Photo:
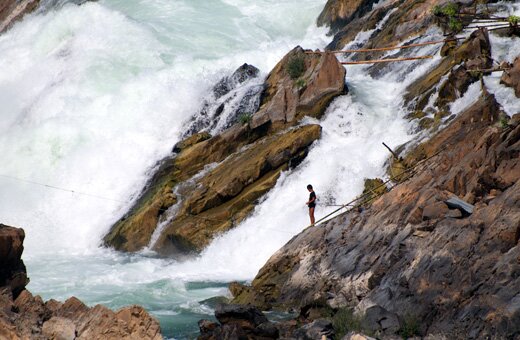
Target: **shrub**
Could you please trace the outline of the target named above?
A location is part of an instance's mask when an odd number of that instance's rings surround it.
[[[507,19],[509,23],[514,26],[518,25],[520,21],[520,17],[519,16],[511,15]]]
[[[302,89],[303,88],[307,86],[305,85],[307,85],[305,80],[301,78],[299,79],[295,82],[295,84],[298,89]]]
[[[415,336],[420,335],[419,330],[419,323],[418,319],[414,316],[410,315],[406,315],[403,319],[401,328],[399,331],[399,333],[403,339],[407,339]]]
[[[304,73],[305,69],[305,62],[303,57],[301,56],[293,56],[288,62],[287,67],[287,71],[290,76],[293,80],[298,78]]]
[[[504,115],[499,118],[498,124],[500,127],[500,128],[504,129],[508,127],[509,120],[507,116]]]
[[[335,332],[335,339],[341,339],[347,332],[352,331],[358,331],[358,332],[362,331],[361,318],[355,315],[354,314],[352,308],[341,308],[336,312],[332,318],[332,322]]]
[[[248,124],[251,122],[252,118],[252,114],[250,113],[241,113],[238,118],[239,122],[243,125]]]
[[[448,26],[453,32],[460,32],[462,29],[462,23],[458,20],[455,18],[452,17],[449,19]]]

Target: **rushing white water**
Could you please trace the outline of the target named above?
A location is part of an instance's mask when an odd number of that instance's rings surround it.
[[[31,279],[30,289],[46,298],[65,299],[73,294],[89,304],[101,303],[114,307],[135,303],[143,305],[158,317],[167,336],[186,337],[194,331],[198,318],[211,316],[211,309],[200,301],[209,297],[227,294],[226,283],[232,280],[250,280],[274,252],[308,224],[306,184],[313,183],[320,201],[316,213],[318,217],[334,209],[325,205],[345,203],[361,192],[364,178],[384,175],[382,166],[388,155],[381,142],[396,146],[412,138],[402,108],[402,94],[407,85],[439,61],[438,46],[430,46],[414,52],[437,55],[431,61],[395,64],[385,68],[378,79],[371,78],[362,66],[349,67],[346,72],[350,93],[333,101],[322,121],[323,137],[314,145],[305,161],[295,170],[283,173],[276,186],[245,222],[213,242],[198,258],[182,263],[153,257],[146,253],[129,255],[99,248],[100,240],[112,223],[124,213],[149,177],[155,163],[170,152],[188,119],[199,111],[201,103],[217,80],[245,62],[258,66],[265,75],[286,52],[299,43],[308,48],[323,48],[328,42],[323,31],[312,25],[324,3],[320,0],[254,1],[236,0],[104,0],[79,6],[68,4],[26,18],[0,37],[0,65],[10,65],[0,71],[0,153],[3,157],[0,174],[92,194],[103,198],[67,192],[0,177],[0,222],[23,227],[27,233],[24,256]],[[365,32],[358,39],[366,41],[372,32]],[[438,32],[429,32],[427,39],[435,39]],[[317,122],[308,118],[304,123]]]

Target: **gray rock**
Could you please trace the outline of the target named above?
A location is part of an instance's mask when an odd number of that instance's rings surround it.
[[[251,323],[252,325],[257,326],[268,321],[264,314],[260,310],[255,307],[251,306],[247,306],[232,304],[219,304],[215,311],[215,316],[219,322],[223,325],[229,323],[246,321]]]

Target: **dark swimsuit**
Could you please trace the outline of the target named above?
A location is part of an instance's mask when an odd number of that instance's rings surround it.
[[[313,198],[316,199],[316,195],[315,192],[311,192],[309,197],[309,201],[313,199]],[[316,205],[316,200],[314,200],[314,201],[308,204],[309,209],[310,208],[314,208]]]

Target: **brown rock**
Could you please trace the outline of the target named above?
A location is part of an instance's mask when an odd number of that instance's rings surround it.
[[[443,202],[436,202],[431,204],[424,207],[422,217],[423,221],[441,218],[442,217],[449,211],[448,206]]]
[[[289,162],[306,150],[313,141],[319,138],[322,129],[317,125],[308,125],[293,129],[264,138],[243,151],[232,155],[193,184],[193,189],[187,192],[175,218],[165,226],[162,234],[154,247],[155,250],[164,254],[182,254],[201,251],[213,238],[217,234],[228,230],[244,219],[254,206],[254,202],[272,187],[276,182],[281,171],[287,168]]]
[[[0,224],[0,287],[9,287],[15,299],[22,290],[23,290],[28,282],[25,266],[21,258],[23,250],[23,242],[25,235],[23,229],[15,228]]]
[[[4,31],[10,27],[15,21],[19,20],[26,14],[31,12],[36,9],[40,2],[40,0],[4,0],[0,2],[0,33]]]
[[[351,1],[347,0],[328,0],[323,10],[317,20],[318,26],[329,26],[334,32],[340,29],[345,25],[355,16],[362,16],[372,9],[372,5],[378,1],[370,0],[355,0]]]
[[[74,340],[76,337],[76,328],[73,322],[69,319],[58,317],[53,317],[43,323],[42,332],[43,336],[55,340]]]
[[[253,115],[251,125],[253,129],[268,123],[275,123],[282,124],[294,122],[305,116],[321,117],[327,106],[333,98],[345,92],[345,77],[346,71],[333,54],[308,54],[300,47],[296,47],[279,62],[271,72],[266,80],[266,86],[265,97],[259,111]],[[298,89],[297,82],[287,73],[288,65],[297,58],[302,59],[306,69],[298,79],[306,84],[302,89]]]
[[[500,82],[505,85],[514,89],[515,93],[516,96],[520,98],[520,57],[517,57],[514,62],[512,66],[509,70],[504,71]]]
[[[300,308],[320,298],[330,306],[355,308],[360,305],[378,305],[391,315],[383,326],[376,312],[376,322],[367,322],[374,332],[383,328],[396,330],[396,314],[399,321],[421,320],[416,326],[421,334],[449,334],[453,338],[515,338],[520,332],[520,312],[516,295],[520,288],[519,238],[520,202],[520,171],[515,170],[520,161],[517,156],[520,143],[520,125],[504,130],[496,128],[493,118],[497,116],[497,105],[492,96],[486,94],[423,144],[404,157],[404,162],[413,163],[437,153],[435,157],[428,160],[425,168],[383,195],[362,213],[353,210],[317,227],[307,229],[292,239],[271,257],[261,269],[249,287],[240,291],[233,302],[248,303],[265,308]],[[472,194],[477,202],[472,214],[462,219],[445,217],[450,212],[442,201],[453,194],[462,197]],[[408,221],[424,207],[423,215],[436,220],[418,221],[414,226]],[[488,205],[478,201],[493,190],[502,192]],[[499,174],[495,169],[503,169]]]

